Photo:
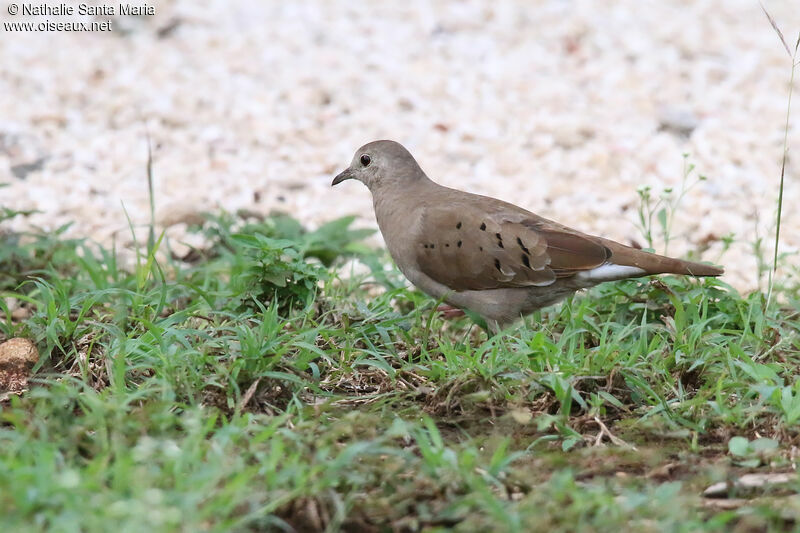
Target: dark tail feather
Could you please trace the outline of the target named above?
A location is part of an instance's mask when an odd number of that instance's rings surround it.
[[[718,276],[724,274],[724,269],[713,265],[677,259],[643,251],[604,239],[603,243],[611,250],[612,254],[609,261],[615,264],[641,268],[649,274],[673,274],[688,275],[697,277],[710,276]]]

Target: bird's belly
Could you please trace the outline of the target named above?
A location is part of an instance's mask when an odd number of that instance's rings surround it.
[[[423,292],[436,299],[443,298],[448,302],[448,295],[455,293],[446,286],[437,282],[417,269],[412,267],[401,267],[398,262],[398,267],[407,279],[417,288]]]
[[[557,303],[581,288],[568,284],[557,283],[549,286],[541,287],[510,288],[470,291],[452,292],[445,297],[445,301],[451,305],[469,309],[488,319],[497,321],[501,324],[507,324],[515,321],[521,317],[537,310]]]

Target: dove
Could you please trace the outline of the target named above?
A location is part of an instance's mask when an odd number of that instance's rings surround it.
[[[399,269],[412,284],[435,299],[482,316],[493,333],[509,326],[525,315],[554,304],[577,291],[605,282],[661,274],[675,274],[699,277],[722,275],[724,270],[716,266],[668,257],[644,251],[601,237],[590,235],[547,219],[508,202],[439,185],[429,178],[408,150],[395,141],[379,140],[366,144],[357,150],[349,167],[333,178],[332,186],[353,178],[365,184],[372,194],[375,217],[389,252]]]

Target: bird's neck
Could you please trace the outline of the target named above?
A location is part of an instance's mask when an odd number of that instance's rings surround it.
[[[373,202],[376,219],[390,253],[394,257],[417,225],[422,212],[429,199],[433,197],[440,186],[432,181],[423,174],[420,179],[410,180],[397,180],[392,183],[383,185],[379,190],[373,190]]]
[[[401,217],[408,216],[408,211],[425,202],[429,196],[441,187],[423,174],[412,179],[389,180],[372,189],[373,203],[378,224],[382,224],[381,220],[397,216]]]

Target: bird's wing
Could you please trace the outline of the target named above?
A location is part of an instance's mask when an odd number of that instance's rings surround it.
[[[432,206],[424,209],[414,240],[416,260],[421,271],[434,280],[454,290],[479,290],[511,287],[546,286],[554,283],[557,278],[570,276],[580,271],[593,269],[604,264],[610,255],[609,249],[597,241],[511,205],[496,201],[489,209],[471,202]]]

